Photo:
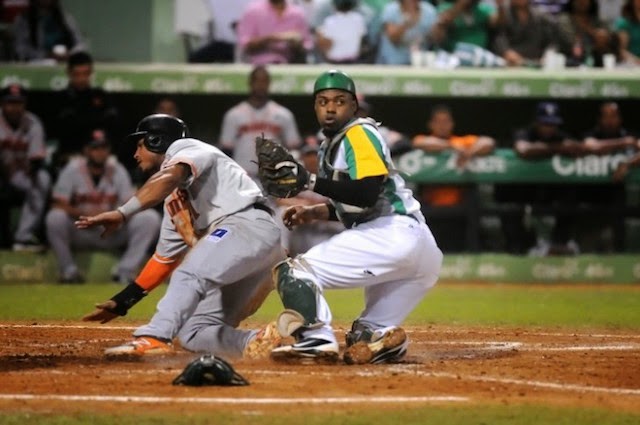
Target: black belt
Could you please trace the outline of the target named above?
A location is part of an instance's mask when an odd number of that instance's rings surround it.
[[[252,205],[255,209],[261,210],[266,212],[272,216],[274,215],[274,211],[268,206],[264,204],[260,203],[257,202]]]

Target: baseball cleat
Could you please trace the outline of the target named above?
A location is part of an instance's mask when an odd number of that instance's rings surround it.
[[[371,364],[392,363],[397,362],[403,358],[406,353],[408,345],[408,339],[404,330],[399,327],[394,327],[384,333],[374,332],[370,342],[363,341],[359,341],[346,348],[344,355],[344,361],[348,364]]]
[[[259,359],[268,358],[272,350],[279,346],[282,340],[282,339],[279,333],[275,322],[271,322],[264,328],[259,331],[254,338],[246,346],[243,352],[243,358],[248,359]]]
[[[145,336],[143,337],[138,337],[131,341],[122,345],[105,349],[104,354],[109,357],[114,356],[139,356],[168,354],[173,352],[172,344],[149,336]]]
[[[298,360],[303,362],[316,363],[333,363],[338,360],[339,352],[339,347],[337,342],[318,338],[305,338],[291,345],[286,345],[275,348],[271,352],[272,359],[285,362],[293,360]]]

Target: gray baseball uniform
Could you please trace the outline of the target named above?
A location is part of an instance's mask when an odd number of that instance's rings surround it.
[[[160,216],[156,210],[147,210],[135,216],[124,226],[109,238],[101,238],[102,228],[77,229],[74,224],[75,219],[59,208],[52,208],[47,215],[46,224],[48,240],[57,258],[61,276],[67,278],[79,273],[72,255],[72,248],[116,249],[126,246],[126,249],[114,271],[116,275],[131,279],[135,277],[140,266],[147,257],[147,249],[156,239],[160,225]],[[105,172],[96,184],[88,171],[87,158],[77,158],[68,163],[61,172],[53,190],[52,197],[69,203],[80,210],[83,214],[90,215],[114,209],[132,196],[134,191],[130,178],[124,167],[113,156],[108,159]]]
[[[242,102],[232,108],[224,115],[219,143],[222,147],[233,150],[233,159],[248,172],[252,178],[256,178],[257,172],[255,149],[255,138],[260,135],[278,142],[289,148],[295,148],[299,146],[301,140],[295,119],[291,111],[274,101],[270,100],[262,108],[256,109],[247,101]]]
[[[16,189],[25,194],[25,199],[22,207],[19,222],[14,237],[15,241],[28,241],[33,240],[46,206],[47,197],[51,184],[50,176],[43,168],[31,175],[28,170],[28,162],[32,160],[44,159],[46,155],[43,127],[39,118],[30,112],[25,112],[19,126],[15,128],[8,124],[3,114],[0,113],[0,159],[5,170],[13,170],[7,178],[10,184]]]
[[[188,252],[181,264],[173,272],[166,294],[159,303],[155,314],[149,323],[133,332],[135,336],[149,336],[170,340],[177,336],[184,348],[194,351],[205,351],[220,355],[239,356],[256,331],[236,329],[240,321],[252,314],[262,303],[272,288],[270,269],[285,256],[280,244],[280,232],[272,216],[263,206],[266,200],[258,186],[241,167],[217,148],[195,139],[180,139],[171,144],[166,153],[162,168],[179,163],[189,165],[191,175],[187,182],[165,199],[162,228],[154,257],[156,261],[167,261]]]

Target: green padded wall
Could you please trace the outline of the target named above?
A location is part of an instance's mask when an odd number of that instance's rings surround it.
[[[181,39],[173,30],[173,0],[111,0],[107,1],[91,0],[61,0],[65,10],[72,14],[89,43],[89,48],[97,61],[104,62],[184,62],[184,55]]]

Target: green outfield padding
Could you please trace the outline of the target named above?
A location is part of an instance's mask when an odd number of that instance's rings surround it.
[[[640,257],[633,255],[583,255],[572,257],[549,257],[541,258],[514,256],[503,254],[478,254],[474,255],[445,255],[444,265],[440,277],[440,281],[465,282],[522,283],[596,283],[635,284],[640,283]],[[50,251],[44,254],[18,253],[7,251],[0,251],[0,283],[39,283],[56,282],[58,278],[55,258]],[[105,282],[111,279],[111,269],[117,260],[116,254],[104,252],[85,252],[76,254],[77,261],[82,273],[89,282]]]
[[[628,284],[640,283],[640,257],[633,255],[583,255],[568,257],[544,257],[540,258],[508,255],[502,254],[479,254],[477,255],[457,255],[445,256],[444,265],[440,275],[441,281],[456,281],[467,282],[471,281],[505,283],[605,283]]]
[[[57,282],[59,277],[56,259],[51,251],[41,254],[6,251],[0,251],[0,283],[48,283]],[[111,268],[117,263],[117,257],[115,253],[103,252],[81,252],[74,254],[77,264],[86,280],[90,282],[105,282],[111,280]]]

